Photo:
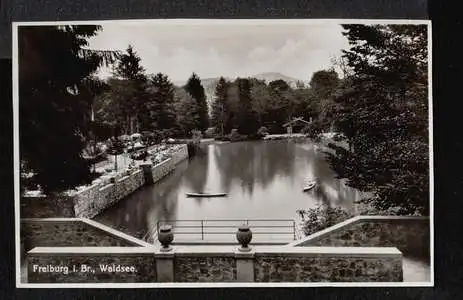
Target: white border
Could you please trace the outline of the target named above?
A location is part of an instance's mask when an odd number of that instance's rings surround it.
[[[13,32],[12,36],[13,98],[13,130],[15,190],[15,212],[16,288],[22,288],[201,288],[248,287],[434,287],[434,183],[433,138],[432,67],[432,28],[430,20],[380,20],[346,19],[223,19],[133,19],[127,20],[81,21],[25,22],[12,22],[12,28]],[[430,282],[369,283],[317,283],[313,282],[305,283],[101,283],[69,284],[39,284],[21,283],[20,244],[20,218],[19,214],[20,204],[19,194],[20,190],[19,180],[20,176],[19,134],[18,79],[18,26],[38,26],[71,24],[76,25],[103,25],[115,22],[136,25],[239,25],[316,25],[339,24],[417,24],[428,25],[428,84],[429,142],[430,216],[430,252],[431,256],[430,265]]]

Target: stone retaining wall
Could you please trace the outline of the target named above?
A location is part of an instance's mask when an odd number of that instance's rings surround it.
[[[172,154],[172,157],[155,166],[148,164],[148,168],[142,164],[139,168],[121,172],[114,178],[114,182],[103,181],[84,188],[72,194],[49,197],[21,197],[21,203],[20,214],[21,218],[73,217],[86,218],[92,218],[107,208],[113,205],[126,197],[144,185],[145,181],[149,183],[157,182],[175,169],[175,166],[180,162],[188,158],[188,153],[187,146],[183,145],[179,150]]]
[[[290,246],[325,246],[332,246],[347,247],[351,246],[366,247],[396,247],[406,255],[421,257],[430,259],[430,230],[428,217],[376,216],[360,216],[348,220],[309,236],[299,241],[290,244]]]
[[[175,170],[176,165],[182,161],[188,158],[188,152],[187,145],[184,145],[176,152],[172,156],[172,157],[165,160],[158,164],[153,166],[153,164],[148,162],[140,165],[144,173],[145,179],[144,179],[147,184],[151,184],[157,182]]]
[[[88,218],[92,218],[102,211],[128,196],[144,184],[144,176],[143,171],[139,169],[123,177],[116,178],[114,183],[103,185],[94,185],[74,196],[74,208],[76,217]]]

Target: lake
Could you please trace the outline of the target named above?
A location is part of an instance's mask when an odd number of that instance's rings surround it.
[[[341,180],[336,179],[322,153],[316,149],[316,144],[290,141],[254,141],[205,145],[201,152],[193,158],[178,165],[175,171],[156,184],[144,187],[94,218],[102,223],[138,237],[143,237],[158,221],[167,220],[256,219],[289,219],[300,220],[297,210],[310,208],[322,204],[332,206],[342,206],[348,209],[352,208],[353,202],[362,198],[362,193],[345,185]],[[194,198],[186,197],[186,192],[196,192],[227,193],[227,197],[211,198]],[[302,191],[305,180],[316,178],[320,181],[314,189],[307,192]]]

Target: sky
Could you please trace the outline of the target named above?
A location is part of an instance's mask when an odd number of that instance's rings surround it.
[[[201,23],[175,22],[157,22],[153,23],[141,22],[118,22],[104,23],[102,32],[90,39],[88,48],[103,50],[125,50],[130,43],[141,58],[142,64],[148,74],[161,72],[168,75],[173,82],[182,82],[187,80],[194,71],[201,78],[210,78],[222,76],[231,78],[246,77],[265,72],[277,72],[305,82],[309,81],[313,72],[331,67],[331,57],[342,55],[340,50],[348,47],[347,39],[342,35],[343,28],[335,23],[318,24],[307,24],[286,22],[282,24],[260,22],[256,23],[234,22]],[[110,69],[100,71],[99,75],[106,78],[110,73]]]

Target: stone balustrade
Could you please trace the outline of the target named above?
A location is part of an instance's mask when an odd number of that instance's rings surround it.
[[[206,245],[202,246],[168,246],[172,242],[173,234],[170,229],[158,238],[165,246],[152,245],[110,229],[96,222],[83,219],[43,220],[42,219],[23,221],[38,224],[42,227],[42,238],[32,239],[31,250],[27,252],[27,283],[115,283],[138,282],[148,283],[163,282],[182,282],[187,283],[200,282],[403,282],[402,253],[395,247],[330,247],[307,246],[303,247],[269,246],[246,246],[250,232],[237,234],[237,239],[243,245],[229,246]],[[70,222],[62,235],[57,234],[54,240],[47,241],[47,235],[62,229],[65,222]],[[83,235],[78,222],[83,222],[87,228],[87,233]],[[47,271],[47,267],[53,267],[55,272]]]
[[[256,247],[249,252],[242,253],[237,247],[192,246],[188,247],[175,247],[169,252],[164,252],[155,247],[37,247],[28,252],[28,283],[46,283],[63,282],[68,283],[91,282],[108,283],[143,282],[147,283],[164,282],[359,282],[399,282],[403,280],[401,252],[395,248],[371,247],[300,247],[284,248],[280,246]],[[37,266],[66,266],[70,269],[77,265],[77,271],[66,274],[58,272],[42,273],[37,271]],[[107,271],[102,266],[120,266],[130,268],[127,272]],[[91,268],[94,272],[81,272],[81,264]]]

